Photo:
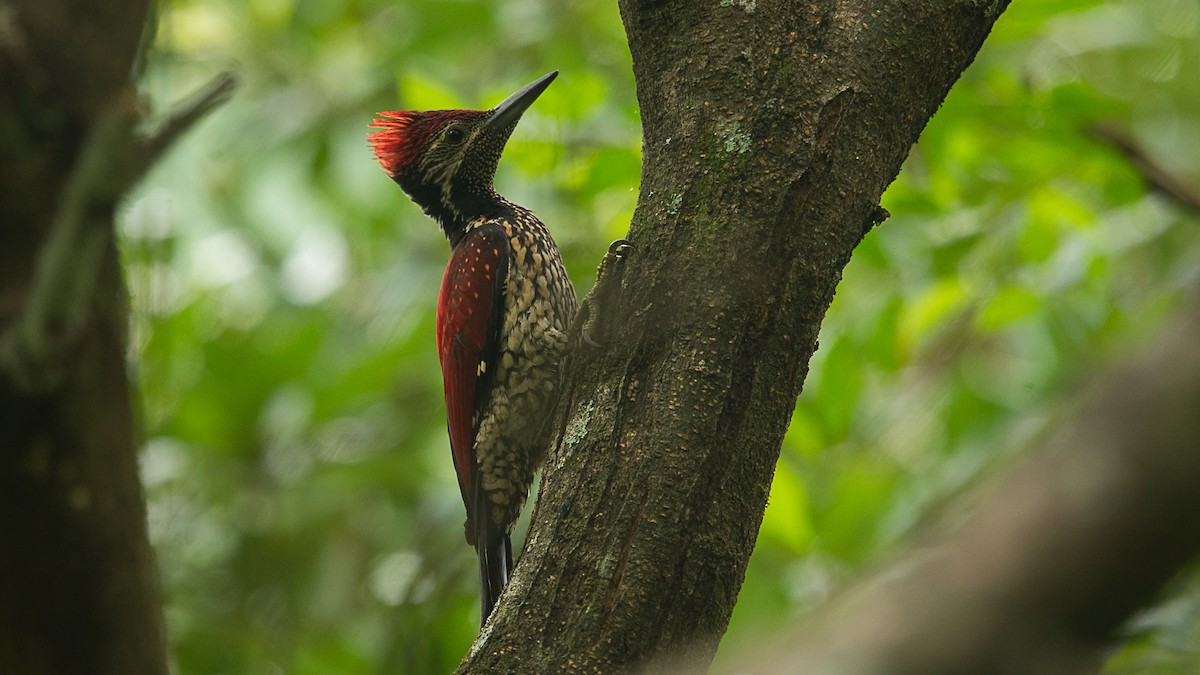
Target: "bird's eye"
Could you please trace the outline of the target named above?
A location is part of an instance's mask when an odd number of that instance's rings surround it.
[[[465,133],[461,128],[453,127],[446,132],[446,140],[453,145],[457,145],[463,142],[465,138]]]

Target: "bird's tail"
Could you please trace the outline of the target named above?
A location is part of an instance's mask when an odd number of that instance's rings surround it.
[[[486,622],[502,591],[508,581],[512,564],[512,549],[510,537],[503,529],[492,523],[482,490],[477,490],[476,499],[476,508],[474,513],[475,541],[479,562],[481,593],[481,626]]]

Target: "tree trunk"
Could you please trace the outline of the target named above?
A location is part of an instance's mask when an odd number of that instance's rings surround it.
[[[106,147],[128,146],[135,112],[130,80],[147,11],[147,0],[69,1],[28,0],[5,4],[0,13],[0,274],[0,672],[26,675],[167,673],[159,596],[137,468],[133,413],[125,366],[126,300],[113,235],[113,214],[128,170],[121,156],[106,156]]]
[[[624,270],[621,289],[601,309],[607,330],[600,349],[580,345],[571,357],[558,418],[562,433],[550,452],[533,525],[510,586],[465,661],[461,672],[620,672],[686,648],[685,663],[707,665],[727,625],[757,534],[783,436],[802,385],[824,313],[854,247],[884,216],[877,202],[946,92],[973,58],[1007,1],[842,0],[838,2],[622,0],[621,9],[630,42],[643,121],[644,153],[640,195],[629,238],[638,248]]]

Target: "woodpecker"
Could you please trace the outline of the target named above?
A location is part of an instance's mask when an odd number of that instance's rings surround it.
[[[442,372],[451,452],[466,513],[466,539],[477,551],[481,589],[481,624],[486,622],[512,568],[511,531],[551,438],[546,420],[559,383],[558,369],[566,350],[568,332],[577,310],[576,296],[557,247],[546,227],[532,212],[497,194],[492,183],[503,149],[523,113],[557,76],[556,70],[527,85],[490,110],[391,111],[378,113],[368,138],[380,166],[443,231],[452,248],[440,290],[436,318],[436,341]]]

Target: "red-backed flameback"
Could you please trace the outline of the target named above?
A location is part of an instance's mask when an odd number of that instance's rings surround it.
[[[557,70],[531,83],[490,110],[391,111],[377,114],[369,140],[381,167],[440,226],[453,247],[439,293],[436,326],[437,347],[442,368],[451,452],[466,513],[466,539],[477,550],[482,596],[482,619],[485,623],[507,580],[512,563],[510,533],[551,437],[545,422],[560,380],[558,369],[567,347],[567,333],[577,311],[577,300],[556,245],[545,226],[529,211],[497,194],[492,183],[501,154],[521,115],[557,76]]]

